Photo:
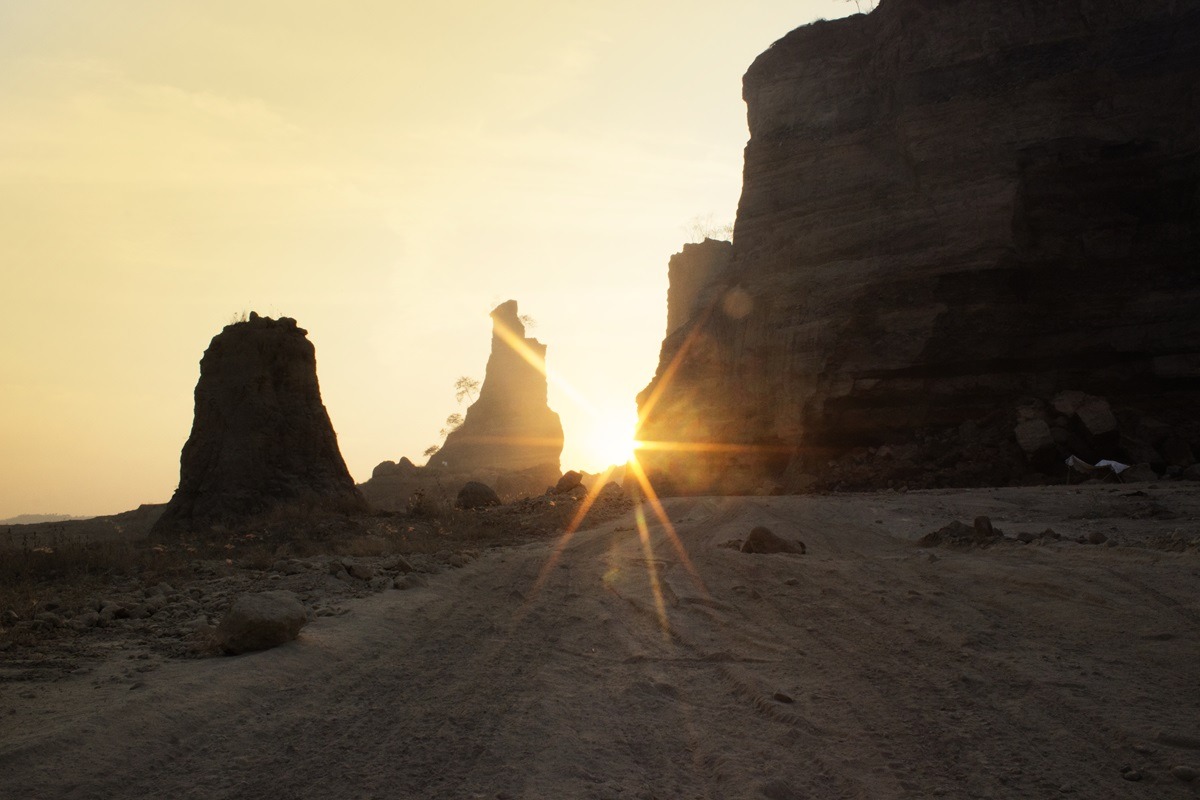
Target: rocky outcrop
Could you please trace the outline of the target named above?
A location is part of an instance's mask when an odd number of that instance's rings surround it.
[[[667,328],[666,335],[670,335],[711,305],[713,292],[717,290],[716,279],[730,266],[733,250],[732,243],[706,238],[703,242],[685,244],[680,252],[673,255],[668,264]]]
[[[282,506],[343,511],[365,510],[365,502],[355,488],[339,450],[335,434],[320,395],[316,372],[315,351],[305,332],[290,318],[273,319],[252,313],[248,320],[227,326],[212,341],[200,363],[200,377],[195,390],[195,411],[192,431],[182,450],[179,486],[153,529],[156,533],[175,531],[204,531],[215,525],[226,525]]]
[[[1103,457],[1122,457],[1122,443],[1148,443],[1142,420],[1152,419],[1160,445],[1170,438],[1178,459],[1199,448],[1194,423],[1200,387],[1200,183],[1200,8],[1167,0],[1072,0],[1037,4],[1005,0],[885,0],[874,13],[798,28],[757,58],[743,80],[750,128],[731,264],[702,295],[712,299],[664,341],[659,373],[640,398],[642,440],[684,444],[685,449],[643,451],[642,460],[662,486],[680,491],[752,491],[899,483],[911,486],[1021,481],[1041,468],[1026,453],[1045,453],[1079,435]],[[1111,419],[1092,409],[1053,410],[1053,399],[1068,390],[1107,401]],[[837,474],[848,459],[864,464],[857,479]]]
[[[519,319],[517,301],[509,300],[492,311],[493,329],[491,352],[478,399],[468,408],[463,424],[448,435],[442,447],[430,459],[427,465],[452,472],[477,473],[499,470],[514,472],[548,466],[557,478],[563,441],[563,432],[559,416],[548,407],[545,368],[546,346],[534,338],[526,338],[524,324]]]

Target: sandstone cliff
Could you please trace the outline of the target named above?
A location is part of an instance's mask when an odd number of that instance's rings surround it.
[[[365,502],[355,488],[339,450],[335,434],[320,395],[316,372],[315,351],[305,332],[290,318],[270,319],[251,312],[249,320],[227,326],[211,342],[200,363],[200,377],[195,390],[195,411],[192,431],[182,450],[179,486],[153,530],[157,533],[176,531],[204,531],[214,525],[227,524],[282,506],[343,511],[365,510]]]
[[[468,409],[463,424],[448,435],[444,444],[429,460],[429,466],[467,473],[494,470],[514,472],[546,466],[557,477],[564,433],[558,415],[547,406],[546,347],[535,338],[526,338],[516,301],[509,300],[492,311],[493,331],[490,354],[478,399]]]
[[[854,485],[845,458],[875,462],[859,483],[892,480],[913,485],[1006,482],[1037,469],[1017,444],[1014,427],[1040,418],[1061,450],[1069,449],[1068,432],[1087,428],[1076,413],[1061,415],[1054,401],[1064,391],[1108,399],[1117,428],[1108,439],[1083,442],[1115,458],[1161,451],[1168,437],[1195,450],[1200,354],[1200,124],[1200,8],[1167,0],[1065,0],[1048,4],[1006,0],[885,0],[873,14],[800,27],[757,58],[743,79],[750,127],[731,266],[708,293],[717,300],[665,339],[658,376],[641,396],[641,439],[685,443],[689,449],[644,452],[649,469],[682,490],[746,491],[765,486]]]

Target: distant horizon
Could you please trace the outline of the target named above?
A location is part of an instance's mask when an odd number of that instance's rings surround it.
[[[311,0],[278,5],[130,0],[119,9],[69,0],[61,4],[0,5],[1,180],[0,259],[23,266],[0,302],[0,356],[7,377],[0,405],[0,519],[52,509],[75,516],[102,516],[169,500],[178,480],[180,451],[190,429],[199,359],[213,336],[244,311],[295,318],[315,345],[321,391],[350,473],[361,484],[382,460],[420,459],[457,405],[452,384],[462,374],[481,379],[490,341],[489,309],[511,297],[538,322],[530,333],[548,345],[551,408],[561,415],[566,438],[561,467],[598,471],[597,449],[618,427],[633,431],[636,395],[653,377],[665,325],[667,261],[686,241],[694,220],[732,223],[740,191],[746,120],[740,79],[755,57],[798,25],[856,13],[854,3],[769,0],[738,9],[717,2],[646,8],[631,2],[579,7],[530,0],[515,7],[413,10],[371,0],[332,12]]]

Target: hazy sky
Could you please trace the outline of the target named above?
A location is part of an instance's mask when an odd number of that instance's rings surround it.
[[[382,459],[418,458],[456,405],[452,382],[462,374],[482,378],[490,341],[489,309],[510,297],[538,321],[532,334],[549,345],[550,401],[566,428],[563,469],[603,467],[602,444],[632,431],[635,395],[652,378],[665,322],[666,266],[697,216],[730,222],[736,211],[746,130],[740,78],[755,56],[795,26],[856,10],[839,0],[645,3],[628,0],[410,3],[399,0],[105,0],[3,0],[0,4],[0,457],[0,518],[21,513],[103,514],[168,500],[178,480],[179,453],[190,429],[199,359],[213,335],[243,311],[295,317],[316,346],[321,390],[352,476],[362,482]]]

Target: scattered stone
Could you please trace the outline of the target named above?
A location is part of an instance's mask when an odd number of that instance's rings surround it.
[[[1091,437],[1098,437],[1117,431],[1118,424],[1109,404],[1104,398],[1089,396],[1079,406],[1075,412],[1075,417]]]
[[[98,612],[94,611],[89,611],[75,617],[73,621],[73,626],[77,629],[84,629],[94,627],[98,625],[100,620],[100,616]]]
[[[1185,765],[1177,765],[1170,768],[1170,774],[1174,777],[1181,781],[1190,783],[1196,780],[1200,775],[1200,771],[1193,767]]]
[[[791,541],[783,539],[764,526],[759,526],[752,529],[739,550],[744,553],[761,554],[789,553],[794,554],[806,554],[806,548],[805,544],[798,540]]]
[[[986,547],[1002,539],[1002,530],[993,527],[989,518],[979,516],[972,527],[956,520],[951,522],[940,529],[925,535],[916,543],[922,547],[946,546],[955,547]]]
[[[1200,737],[1166,731],[1160,731],[1157,735],[1156,740],[1162,744],[1180,748],[1200,750]]]
[[[0,613],[0,625],[7,627],[12,627],[19,621],[19,617],[15,611],[10,609]]]
[[[490,487],[485,484],[475,481],[470,481],[463,486],[458,493],[456,500],[456,507],[464,509],[475,509],[500,505],[501,501],[496,492]]]
[[[347,573],[352,577],[358,580],[365,581],[369,581],[375,577],[375,570],[371,565],[359,562],[348,561],[343,562]]]
[[[790,704],[794,703],[794,699],[790,696],[785,693],[781,692],[777,692],[773,694],[773,699],[781,703]]]
[[[1103,544],[1108,541],[1108,537],[1103,533],[1099,531],[1092,531],[1087,536],[1087,542],[1094,545],[1098,545]]]
[[[381,565],[381,569],[388,571],[398,571],[404,573],[412,572],[414,569],[413,565],[402,555],[395,555],[384,561]]]
[[[295,639],[308,619],[305,608],[293,593],[286,591],[271,591],[255,594],[244,594],[237,598],[214,632],[215,643],[224,652],[231,655],[271,648]]]
[[[1142,780],[1142,775],[1139,771],[1127,766],[1122,768],[1121,773],[1123,779],[1134,782]]]
[[[34,620],[45,623],[51,627],[57,628],[64,626],[64,621],[61,616],[52,612],[47,611],[36,614]]]
[[[405,590],[422,587],[426,585],[426,579],[414,573],[410,573],[394,579],[394,588],[398,590]]]
[[[570,470],[562,475],[562,476],[557,482],[553,490],[555,494],[564,494],[579,486],[582,480],[582,476],[580,472],[574,470]]]
[[[1016,440],[1021,449],[1027,456],[1032,457],[1047,450],[1055,449],[1055,442],[1049,426],[1044,419],[1028,419],[1019,423],[1014,430]]]

